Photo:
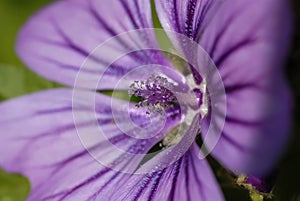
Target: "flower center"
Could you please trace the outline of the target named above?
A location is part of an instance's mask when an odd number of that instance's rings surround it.
[[[147,108],[146,114],[155,113],[163,114],[165,110],[181,107],[181,111],[185,107],[189,107],[195,111],[199,112],[201,114],[201,118],[203,118],[207,115],[208,111],[208,102],[206,84],[205,80],[202,81],[200,85],[195,84],[194,80],[191,75],[186,77],[186,81],[189,87],[189,90],[182,91],[182,89],[178,89],[177,84],[171,81],[167,78],[160,75],[152,74],[147,80],[143,81],[134,81],[130,86],[128,93],[129,96],[133,96],[139,99],[136,105],[137,108],[143,107]]]
[[[200,114],[200,118],[203,119],[207,115],[208,111],[208,104],[206,86],[206,81],[203,79],[199,86],[195,82],[192,74],[185,77],[185,83],[188,87],[184,89],[179,87],[180,85],[169,79],[161,75],[152,74],[148,79],[141,81],[135,81],[130,85],[130,89],[128,92],[129,96],[133,96],[139,98],[139,100],[136,104],[136,108],[145,107],[147,108],[146,113],[148,114],[155,113],[164,114],[166,110],[172,113],[176,113],[176,118],[180,118],[182,120],[182,124],[189,125],[191,124],[196,114]],[[168,147],[173,145],[179,143],[184,136],[185,132],[179,130],[179,126],[177,126],[165,136],[161,143],[162,147]]]
[[[147,114],[149,114],[153,112],[163,114],[164,110],[172,108],[179,104],[178,103],[178,102],[175,95],[173,91],[174,89],[174,84],[168,81],[168,79],[159,75],[152,74],[146,81],[135,81],[130,85],[130,89],[127,93],[131,96],[132,95],[141,99],[136,105],[136,107],[147,107]]]
[[[190,89],[184,91],[178,88],[178,84],[172,81],[167,78],[160,75],[152,74],[147,80],[143,81],[135,81],[130,85],[130,89],[128,92],[129,96],[133,96],[139,98],[139,100],[136,105],[137,108],[144,107],[148,108],[146,114],[155,113],[163,114],[165,110],[174,108],[175,107],[181,107],[182,110],[185,107],[189,107],[196,111],[200,113],[202,118],[206,116],[208,111],[208,104],[206,86],[206,82],[204,79],[200,85],[195,84],[194,80],[192,76],[186,76],[186,81]]]

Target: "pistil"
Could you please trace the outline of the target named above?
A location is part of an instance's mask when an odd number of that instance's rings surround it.
[[[173,91],[174,87],[173,83],[169,82],[168,79],[162,76],[153,74],[145,81],[135,81],[131,84],[130,89],[128,92],[129,95],[141,98],[141,99],[136,105],[136,107],[147,107],[147,114],[149,114],[153,112],[163,114],[164,110],[172,108],[179,104],[178,103],[178,102],[175,95]]]

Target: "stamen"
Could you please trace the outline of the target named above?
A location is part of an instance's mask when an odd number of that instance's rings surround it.
[[[147,112],[145,113],[149,114],[152,112],[163,114],[165,109],[169,109],[175,106],[177,101],[176,98],[172,92],[174,85],[170,82],[169,82],[167,78],[157,75],[154,74],[149,77],[146,81],[135,81],[130,85],[130,89],[128,92],[129,96],[135,95],[133,96],[137,97],[141,97],[141,101],[136,104],[137,107],[147,107]]]
[[[135,81],[130,85],[130,89],[128,92],[129,96],[134,96],[140,98],[140,102],[137,102],[136,107],[140,108],[141,107],[147,108],[146,113],[148,114],[155,113],[164,114],[165,110],[170,109],[180,110],[178,117],[182,118],[182,123],[171,130],[163,139],[160,144],[160,147],[164,149],[177,144],[181,141],[184,136],[186,129],[181,126],[190,126],[196,114],[200,114],[200,118],[202,119],[208,114],[209,102],[207,95],[207,84],[205,79],[198,85],[194,82],[194,78],[191,76],[186,76],[186,82],[188,85],[189,89],[185,91],[178,89],[178,86],[171,81],[167,78],[160,75],[152,74],[148,79],[140,81]]]

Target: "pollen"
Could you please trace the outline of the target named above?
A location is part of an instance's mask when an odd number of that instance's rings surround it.
[[[133,96],[141,98],[141,99],[136,105],[136,107],[147,107],[147,112],[145,113],[149,114],[153,112],[163,114],[164,110],[172,108],[175,106],[177,101],[175,96],[173,92],[172,93],[174,86],[168,79],[164,77],[159,75],[153,74],[147,80],[143,81],[135,81],[130,85],[130,89],[128,92],[129,96]]]

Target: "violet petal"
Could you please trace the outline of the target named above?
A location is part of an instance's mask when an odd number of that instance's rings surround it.
[[[90,62],[93,62],[90,68],[81,68],[85,60],[94,49],[109,39],[121,33],[133,30],[140,29],[152,28],[152,22],[150,2],[141,0],[109,1],[103,1],[89,0],[85,1],[75,0],[67,0],[53,3],[36,14],[24,25],[19,35],[17,43],[17,52],[26,65],[39,74],[51,80],[64,84],[72,86],[80,69],[81,76],[86,76],[86,83],[84,87],[95,88],[94,83],[88,84],[90,80],[99,79],[99,76],[110,66],[109,71],[103,81],[97,88],[102,89],[113,89],[113,83],[134,67],[153,62],[155,56],[149,56],[150,53],[136,52],[125,57],[113,64],[107,61],[107,57],[116,53],[126,53],[132,46],[137,47],[144,47],[146,42],[148,48],[158,48],[153,31],[148,31],[149,35],[140,35],[139,38],[128,38],[121,40],[116,39],[115,45],[106,50],[106,54],[98,55],[93,55],[89,57]],[[159,55],[155,62],[159,64],[164,64],[163,59]],[[109,10],[105,5],[109,5]]]
[[[140,169],[146,169],[150,172],[146,174],[137,174],[130,177],[128,181],[120,184],[120,190],[112,198],[119,200],[171,200],[194,201],[210,201],[208,200],[220,201],[224,200],[222,193],[216,180],[206,160],[199,160],[198,155],[200,151],[197,145],[193,144],[187,152],[178,160],[171,165],[164,169],[155,169],[154,165],[158,160],[162,161],[166,161],[165,155],[159,155],[154,158],[155,162],[151,160]]]
[[[158,16],[164,29],[174,31],[184,35],[189,38],[197,41],[205,28],[209,23],[212,18],[216,13],[222,2],[221,0],[161,0],[156,0],[155,2]]]
[[[271,1],[256,1],[249,0],[241,2],[239,1],[225,1],[205,31],[201,39],[200,43],[208,52],[216,64],[224,83],[227,97],[227,114],[220,114],[226,117],[226,122],[223,131],[223,136],[213,153],[222,163],[232,170],[264,177],[276,163],[288,139],[288,132],[291,120],[291,103],[290,92],[287,86],[282,69],[287,52],[291,28],[288,2],[279,0]],[[217,122],[219,117],[213,117]]]
[[[135,139],[121,132],[113,121],[111,113],[111,98],[103,95],[96,94],[95,111],[91,111],[87,103],[87,98],[90,94],[95,95],[90,92],[83,92],[81,99],[73,99],[72,90],[66,89],[57,89],[25,96],[1,104],[0,109],[1,113],[0,122],[1,131],[6,131],[1,133],[1,153],[5,153],[0,156],[0,164],[6,171],[20,173],[26,176],[30,179],[32,190],[29,196],[28,200],[87,200],[92,199],[96,196],[101,195],[102,200],[109,200],[113,194],[111,190],[119,183],[130,175],[125,173],[117,172],[95,161],[95,155],[91,156],[92,150],[97,150],[97,156],[108,159],[113,164],[109,167],[121,166],[125,169],[135,170],[137,166],[144,156],[135,154],[145,154],[159,139],[156,138],[143,140]],[[110,131],[105,133],[108,140],[115,146],[132,154],[126,156],[132,156],[125,158],[123,154],[118,154],[112,146],[108,146],[104,141],[94,141],[85,148],[79,138],[77,132],[84,130],[84,135],[94,135],[94,127],[99,125],[102,127],[103,131]],[[73,115],[81,115],[87,117],[82,119],[87,121],[76,122],[76,128],[73,121]],[[132,113],[133,118],[137,124],[145,122],[141,114],[135,117],[134,113]],[[177,121],[166,123],[172,127],[178,123]],[[90,115],[96,119],[89,119]],[[162,129],[162,133],[167,132]]]
[[[289,2],[279,0],[255,1],[251,0],[241,1],[236,0],[216,1],[198,1],[197,7],[190,7],[195,1],[178,1],[174,0],[166,1],[156,0],[159,17],[163,27],[181,33],[198,42],[208,53],[217,66],[225,87],[227,98],[227,113],[212,117],[213,122],[205,121],[202,127],[205,134],[210,123],[222,122],[219,118],[227,118],[223,132],[223,136],[213,153],[222,163],[232,170],[262,176],[274,166],[288,139],[288,131],[291,120],[291,102],[290,93],[283,75],[282,69],[289,45],[291,29]],[[204,8],[208,9],[203,20],[199,20],[204,13]],[[174,44],[178,45],[177,38],[171,38]],[[202,26],[198,27],[196,22],[201,22]]]

